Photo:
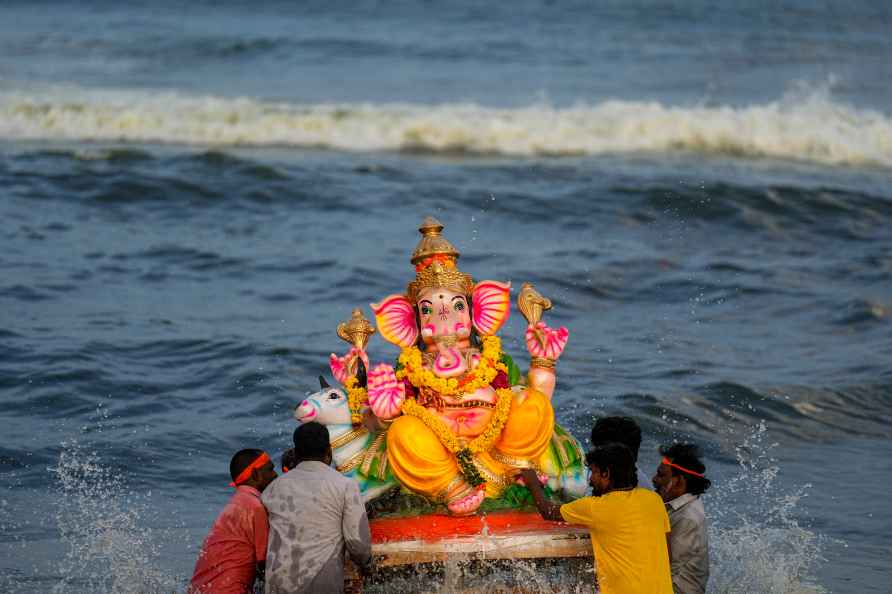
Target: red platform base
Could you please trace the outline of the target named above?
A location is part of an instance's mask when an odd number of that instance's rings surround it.
[[[588,530],[581,527],[545,520],[536,512],[503,511],[463,517],[440,515],[426,515],[407,518],[383,518],[370,521],[373,550],[378,566],[387,566],[445,561],[449,559],[482,559],[581,557],[593,555]]]

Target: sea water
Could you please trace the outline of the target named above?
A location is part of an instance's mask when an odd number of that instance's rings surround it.
[[[892,457],[892,189],[892,12],[884,3],[584,2],[321,3],[163,2],[142,6],[96,1],[4,4],[0,11],[0,551],[0,590],[7,592],[171,592],[185,589],[201,541],[229,495],[228,460],[241,447],[262,447],[278,459],[295,427],[290,411],[327,371],[327,354],[346,350],[334,330],[353,310],[402,289],[414,275],[409,260],[423,216],[436,215],[474,278],[532,283],[556,304],[544,320],[571,330],[554,397],[557,420],[584,441],[596,415],[635,416],[645,432],[639,465],[651,475],[662,443],[691,439],[701,444],[713,486],[703,499],[710,522],[711,592],[886,592],[889,580],[890,524],[885,496]],[[429,585],[442,591],[536,583],[528,566],[483,580],[458,564]],[[506,351],[524,365],[523,321],[516,311],[501,333]],[[368,349],[373,361],[393,361],[396,349],[375,338]]]

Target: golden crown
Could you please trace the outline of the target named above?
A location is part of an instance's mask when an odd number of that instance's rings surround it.
[[[414,304],[421,292],[427,289],[446,289],[464,295],[469,295],[473,292],[474,283],[471,276],[461,272],[453,267],[444,266],[440,261],[435,260],[434,262],[421,270],[416,275],[416,279],[407,286],[407,296],[410,302]]]
[[[436,219],[432,217],[426,217],[419,229],[422,237],[412,254],[411,262],[416,266],[416,279],[407,286],[407,297],[414,304],[422,290],[441,288],[466,295],[470,295],[474,285],[472,277],[459,271],[454,263],[460,254],[456,248],[442,236],[443,225]]]

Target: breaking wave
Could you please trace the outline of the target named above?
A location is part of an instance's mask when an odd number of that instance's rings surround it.
[[[173,92],[119,91],[56,87],[48,90],[27,92],[19,90],[0,91],[0,138],[11,140],[91,141],[134,143],[163,143],[218,146],[276,146],[357,151],[405,151],[513,156],[583,156],[613,153],[686,151],[754,158],[773,158],[839,165],[892,167],[892,116],[869,109],[862,109],[833,101],[826,90],[818,90],[786,96],[774,102],[745,106],[672,106],[656,102],[611,100],[562,108],[542,103],[518,108],[492,108],[473,103],[449,103],[434,105],[395,103],[306,104],[262,101],[257,99],[190,96]]]

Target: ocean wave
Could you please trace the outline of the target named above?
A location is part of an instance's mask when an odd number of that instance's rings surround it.
[[[195,97],[172,92],[124,91],[91,91],[73,88],[57,88],[41,92],[8,91],[0,94],[0,138],[10,140],[88,141],[135,143],[164,143],[211,146],[275,146],[360,151],[409,151],[438,154],[499,155],[511,157],[562,156],[587,156],[613,153],[686,151],[750,158],[777,158],[836,165],[892,167],[892,116],[835,102],[824,91],[751,106],[673,106],[655,102],[614,100],[564,107],[538,104],[517,108],[492,108],[473,103],[450,103],[435,105],[386,103],[308,104],[263,101],[249,98]]]
[[[791,385],[774,388],[761,388],[725,381],[705,384],[690,392],[663,395],[633,393],[620,395],[619,402],[625,415],[634,410],[645,432],[654,435],[682,437],[708,442],[717,439],[722,447],[731,447],[731,441],[759,423],[767,423],[776,437],[790,443],[812,443],[841,438],[862,437],[889,439],[889,417],[892,412],[892,399],[889,384],[881,382],[832,388]]]

